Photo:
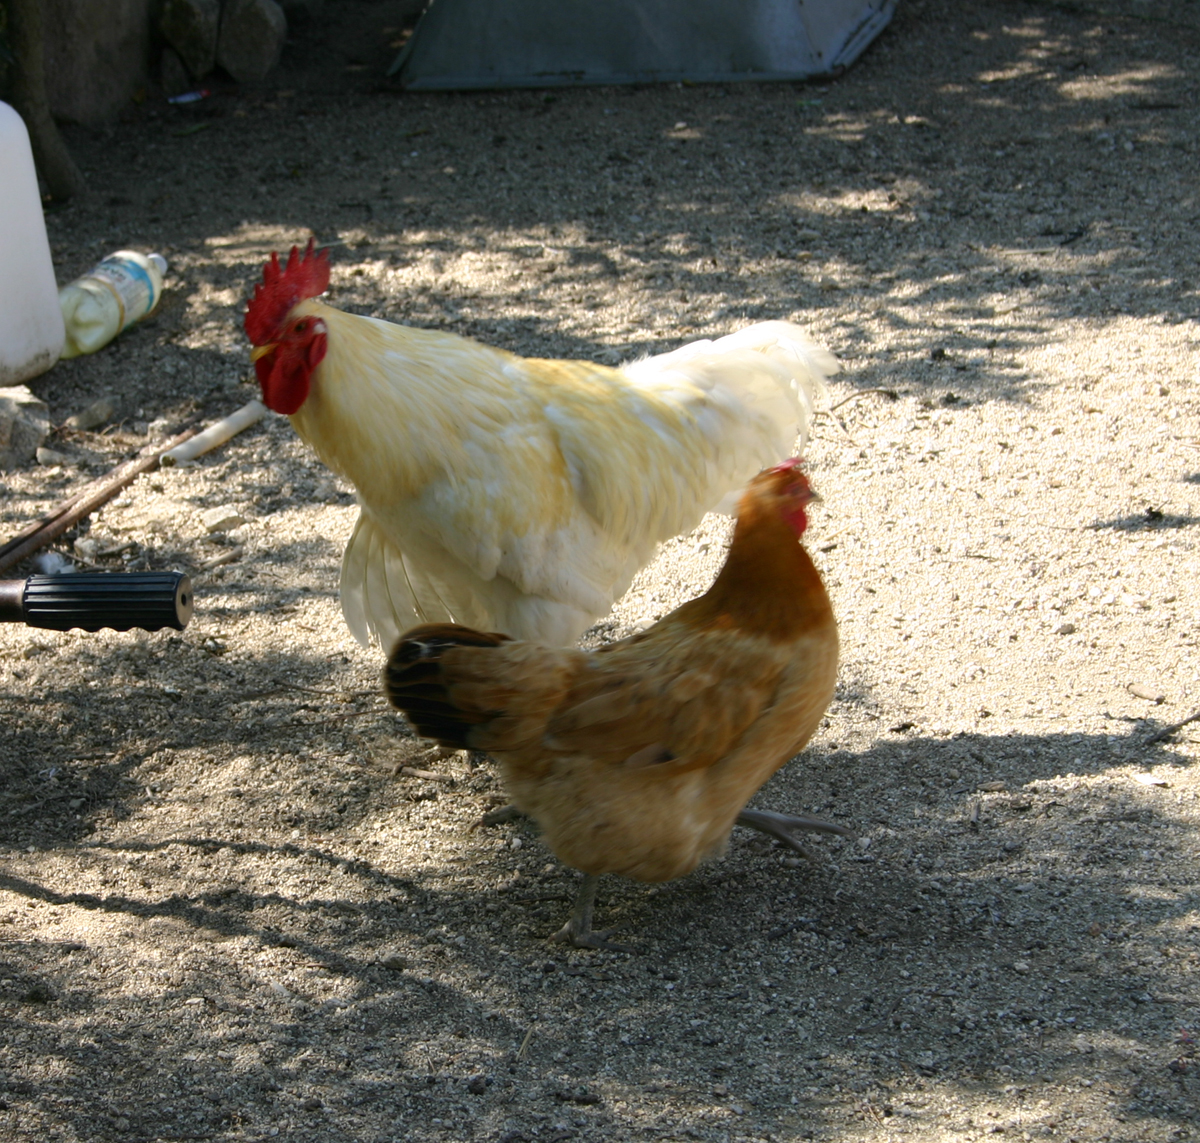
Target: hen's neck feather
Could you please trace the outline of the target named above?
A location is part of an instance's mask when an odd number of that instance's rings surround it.
[[[734,627],[780,641],[793,640],[809,630],[834,623],[831,604],[815,565],[776,505],[749,495],[742,503],[726,562],[708,593],[679,609],[680,618],[703,625]]]

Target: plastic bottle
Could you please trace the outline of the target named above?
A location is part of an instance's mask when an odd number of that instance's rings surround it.
[[[87,274],[73,281],[59,291],[59,301],[66,332],[66,340],[62,352],[63,358],[92,353],[104,346],[126,328],[148,315],[156,306],[161,296],[166,260],[157,253],[146,255],[133,251],[122,250],[109,255]]]
[[[56,301],[57,288],[28,134],[22,119],[11,106],[0,102],[0,269],[0,387],[14,386],[49,369],[59,358],[64,336],[62,316]]]

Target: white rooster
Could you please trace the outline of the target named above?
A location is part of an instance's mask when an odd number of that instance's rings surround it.
[[[788,322],[763,322],[714,341],[702,341],[619,368],[572,360],[527,359],[450,334],[406,327],[337,310],[314,299],[329,286],[329,262],[309,244],[303,256],[294,247],[285,267],[273,254],[246,312],[245,324],[265,404],[289,418],[326,465],[355,484],[362,511],[343,558],[340,602],[355,638],[390,651],[399,634],[416,623],[450,621],[555,646],[570,645],[622,595],[662,541],[693,528],[707,510],[732,508],[738,492],[757,471],[791,454],[797,437],[807,437],[815,396],[838,367],[835,358]]]

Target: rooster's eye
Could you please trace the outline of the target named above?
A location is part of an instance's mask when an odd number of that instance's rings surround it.
[[[298,322],[295,328],[297,332],[306,332],[308,325],[307,321],[303,321]]]

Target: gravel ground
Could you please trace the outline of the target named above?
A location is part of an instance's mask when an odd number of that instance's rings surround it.
[[[254,395],[238,312],[267,252],[310,234],[334,246],[334,304],[535,354],[618,360],[776,316],[804,322],[846,365],[809,452],[824,504],[811,535],[843,628],[844,662],[836,700],[809,750],[767,784],[757,803],[834,817],[859,831],[805,864],[740,831],[726,860],[658,889],[608,879],[598,911],[638,953],[567,953],[543,940],[564,919],[576,884],[525,823],[471,830],[503,792],[486,760],[426,761],[445,781],[396,776],[421,750],[378,695],[379,654],[356,646],[336,610],[337,562],[354,517],[353,496],[273,417],[197,465],[145,475],[66,541],[103,567],[180,567],[195,576],[197,615],[185,633],[81,635],[1,628],[0,1134],[5,1140],[624,1141],[977,1139],[1170,1140],[1200,1137],[1197,724],[1151,739],[1200,708],[1200,301],[1199,5],[1192,0],[1115,4],[904,1],[892,26],[851,72],[833,84],[403,96],[380,84],[401,5],[329,0],[325,27],[299,34],[267,91],[223,91],[190,110],[167,109],[155,94],[107,133],[67,132],[92,192],[48,219],[60,281],[123,244],[161,250],[172,263],[162,310],[94,357],[63,363],[33,384],[59,421],[106,393],[122,406],[119,426],[53,439],[74,463],[2,475],[0,516],[7,534],[180,420],[221,416]],[[609,638],[703,590],[722,558],[728,523],[712,517],[694,535],[673,541],[591,638]],[[200,516],[226,504],[246,523],[209,537]]]

